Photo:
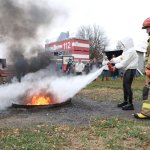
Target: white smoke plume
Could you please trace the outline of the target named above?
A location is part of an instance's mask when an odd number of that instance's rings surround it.
[[[31,73],[27,75],[24,78],[23,77],[21,82],[14,81],[13,83],[0,86],[0,110],[4,110],[11,106],[12,104],[13,103],[22,104],[23,102],[22,96],[28,95],[27,94],[29,90],[30,94],[34,94],[39,92],[42,90],[44,90],[53,94],[57,98],[58,102],[63,102],[71,98],[95,79],[102,73],[103,69],[103,67],[98,70],[94,72],[87,75],[77,76],[68,77],[68,76],[57,77],[51,76],[50,75],[48,70],[41,70],[35,73]]]

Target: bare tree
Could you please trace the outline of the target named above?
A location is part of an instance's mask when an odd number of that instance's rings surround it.
[[[90,57],[91,59],[96,58],[97,60],[102,58],[103,54],[104,50],[105,52],[105,48],[108,44],[108,40],[107,37],[106,37],[104,32],[100,26],[96,25],[92,25],[94,26],[81,26],[77,32],[77,35],[75,35],[79,38],[84,39],[88,39],[90,42]]]

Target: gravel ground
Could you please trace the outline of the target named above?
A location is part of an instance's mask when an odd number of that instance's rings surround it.
[[[135,120],[132,114],[139,111],[141,107],[142,102],[136,102],[134,103],[135,109],[134,111],[124,111],[119,108],[116,107],[117,103],[115,102],[99,102],[95,101],[82,97],[82,98],[79,96],[75,96],[71,101],[71,103],[56,108],[42,109],[30,109],[14,108],[10,108],[7,110],[0,112],[0,128],[7,127],[20,127],[29,126],[35,124],[44,124],[42,123],[51,124],[61,124],[82,125],[87,125],[91,119],[97,117],[104,118],[109,117],[107,118],[114,117],[131,119]]]

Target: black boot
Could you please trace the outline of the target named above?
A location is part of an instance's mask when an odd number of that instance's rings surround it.
[[[123,102],[118,104],[117,107],[122,107],[128,104],[127,101],[125,101]]]
[[[133,104],[128,104],[124,106],[123,105],[122,110],[134,110],[134,108]]]
[[[148,87],[144,87],[143,90],[143,100],[147,100],[148,99],[149,89]]]

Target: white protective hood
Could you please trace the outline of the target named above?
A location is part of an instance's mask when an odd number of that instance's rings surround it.
[[[132,38],[128,37],[127,37],[123,39],[122,38],[121,42],[123,45],[123,51],[125,51],[133,47],[134,47],[133,40]]]

